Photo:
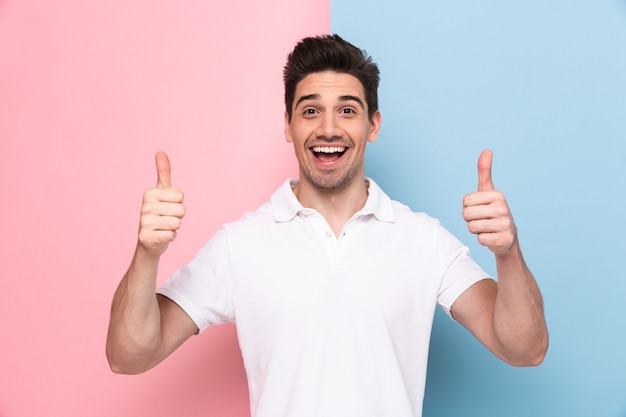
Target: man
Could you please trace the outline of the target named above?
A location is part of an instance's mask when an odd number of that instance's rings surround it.
[[[191,336],[221,322],[235,322],[249,384],[252,416],[261,417],[294,416],[421,416],[430,333],[437,303],[496,355],[514,366],[540,365],[549,345],[540,291],[520,252],[516,229],[503,194],[494,190],[491,178],[491,151],[482,152],[478,162],[479,190],[464,197],[463,216],[470,230],[496,257],[498,283],[489,277],[471,259],[466,248],[434,219],[389,199],[373,180],[364,177],[365,143],[375,141],[382,123],[377,101],[378,68],[364,52],[335,35],[303,39],[290,53],[285,70],[285,139],[293,145],[299,165],[299,179],[287,180],[262,208],[220,228],[189,264],[175,273],[155,294],[158,261],[175,236],[185,212],[182,192],[170,186],[170,163],[165,154],[156,154],[157,187],[144,194],[137,249],[130,267],[114,296],[106,353],[113,372],[140,373],[156,365]]]

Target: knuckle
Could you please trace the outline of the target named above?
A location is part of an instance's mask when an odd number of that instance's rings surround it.
[[[143,230],[149,227],[153,222],[150,215],[142,215],[140,218],[139,225],[140,223],[140,229]]]
[[[501,224],[501,229],[507,233],[507,236],[513,236],[515,228],[515,226],[511,218],[510,217],[506,217],[502,219]]]
[[[168,201],[169,201],[177,203],[181,203],[184,199],[184,195],[182,191],[178,189],[173,188],[168,190],[168,196],[167,194]]]
[[[151,202],[144,202],[141,207],[141,214],[149,214],[153,212],[154,210],[154,204]]]
[[[479,243],[484,246],[490,246],[491,243],[491,239],[488,238],[486,234],[478,234],[478,236],[477,238]]]
[[[153,239],[152,235],[150,233],[146,233],[146,231],[140,230],[138,238],[141,243],[145,246],[150,246]]]
[[[496,211],[496,215],[500,217],[504,217],[508,216],[508,208],[506,205],[498,204],[495,209]]]
[[[150,201],[158,199],[158,195],[159,191],[158,189],[149,189],[145,191],[143,195],[143,200],[146,201]]]
[[[161,232],[159,241],[163,243],[169,243],[174,241],[176,237],[176,232],[173,230],[165,230]]]

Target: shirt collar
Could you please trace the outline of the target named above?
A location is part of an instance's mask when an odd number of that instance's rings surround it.
[[[306,210],[298,200],[293,192],[293,187],[298,183],[298,179],[287,179],[272,195],[270,199],[274,215],[274,219],[278,222],[287,222],[293,220],[299,212]],[[356,215],[374,215],[377,220],[385,222],[394,222],[395,219],[393,210],[392,201],[372,179],[366,178],[366,182],[368,185],[368,197],[364,206]]]

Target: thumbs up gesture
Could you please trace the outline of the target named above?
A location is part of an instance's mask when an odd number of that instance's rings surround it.
[[[181,191],[171,187],[171,168],[168,156],[162,152],[158,152],[155,157],[157,176],[157,183],[156,188],[150,189],[144,193],[141,211],[139,233],[139,244],[149,253],[159,257],[167,248],[169,243],[173,241],[180,226],[185,213],[183,202],[184,195]]]
[[[496,255],[503,255],[508,253],[517,241],[517,231],[505,197],[500,191],[495,190],[492,180],[491,173],[493,155],[490,150],[484,150],[481,154],[478,161],[478,191],[466,195],[463,200],[463,217],[468,225],[468,230],[476,235],[480,244],[487,247]]]

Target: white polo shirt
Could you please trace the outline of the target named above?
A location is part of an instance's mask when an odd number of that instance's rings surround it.
[[[369,195],[365,205],[345,226],[339,237],[335,237],[326,221],[316,210],[303,208],[291,190],[297,180],[287,180],[257,212],[245,214],[239,221],[222,226],[200,250],[190,263],[175,273],[157,291],[180,305],[203,332],[209,325],[235,321],[249,385],[252,416],[258,417],[421,417],[430,336],[435,307],[438,303],[447,313],[459,295],[476,282],[489,276],[469,258],[469,250],[433,219],[391,199],[369,178]]]

